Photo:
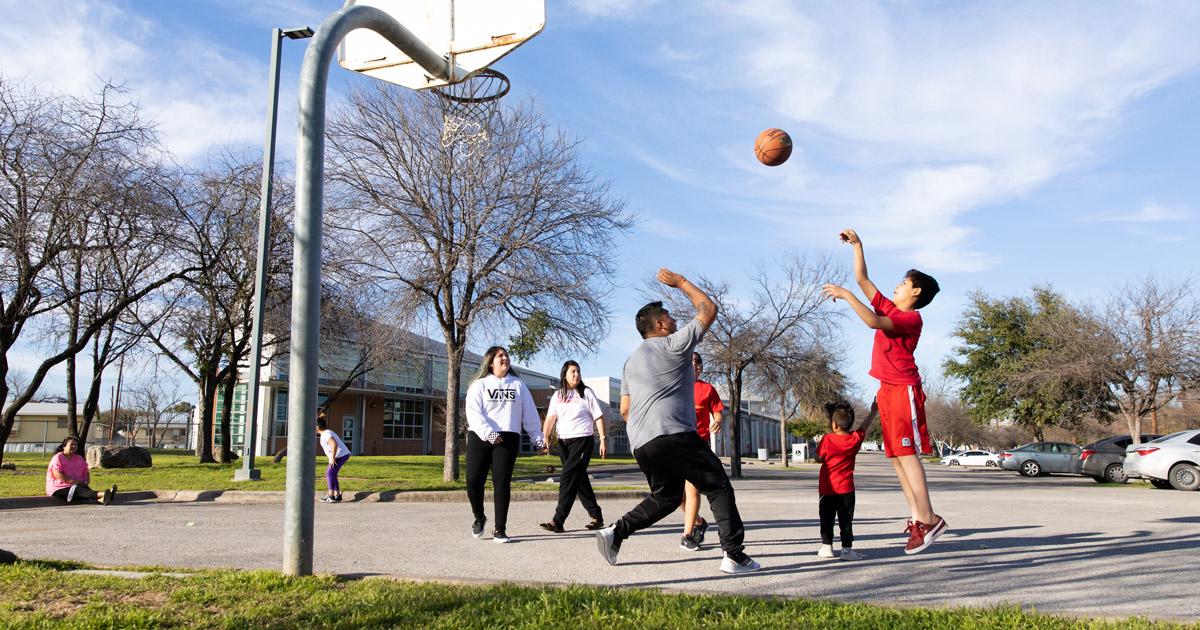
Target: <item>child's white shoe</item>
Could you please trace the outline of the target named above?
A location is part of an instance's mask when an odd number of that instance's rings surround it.
[[[840,552],[839,558],[842,560],[846,561],[861,560],[863,556],[852,548],[847,548],[843,547]]]
[[[833,551],[832,545],[826,545],[822,544],[816,555],[820,559],[832,559],[837,558]]]

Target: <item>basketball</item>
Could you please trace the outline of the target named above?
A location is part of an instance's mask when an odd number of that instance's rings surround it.
[[[768,128],[759,134],[755,142],[755,155],[760,162],[768,166],[777,166],[784,163],[790,156],[793,146],[791,138],[785,131],[775,128]]]

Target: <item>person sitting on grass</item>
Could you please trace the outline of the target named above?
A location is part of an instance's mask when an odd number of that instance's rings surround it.
[[[327,421],[324,412],[318,414],[316,431],[319,437],[319,441],[328,459],[328,464],[326,472],[327,490],[327,496],[320,501],[330,503],[343,501],[338,478],[339,471],[350,457],[350,451],[338,434],[328,429]]]
[[[45,486],[47,496],[57,497],[69,504],[83,502],[96,502],[106,506],[111,503],[117,492],[116,484],[104,490],[102,495],[89,487],[89,469],[86,460],[78,453],[80,440],[75,436],[69,436],[60,443],[50,461],[47,469]]]

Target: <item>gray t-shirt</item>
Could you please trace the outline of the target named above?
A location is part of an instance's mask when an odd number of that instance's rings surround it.
[[[704,329],[698,319],[693,320],[669,336],[648,338],[634,351],[624,365],[621,394],[630,396],[630,407],[626,431],[633,450],[660,436],[697,430],[694,406],[694,387],[695,377],[691,360],[692,353],[703,337]]]

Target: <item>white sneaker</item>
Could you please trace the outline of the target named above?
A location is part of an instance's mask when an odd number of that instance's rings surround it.
[[[492,537],[494,542],[502,544],[509,543],[511,539],[504,530],[495,530]]]
[[[832,545],[823,545],[819,549],[816,555],[818,559],[833,559],[837,557],[833,551]]]
[[[839,555],[840,559],[846,561],[861,560],[863,556],[852,548],[847,548],[843,547],[841,550]]]
[[[720,567],[720,571],[730,574],[740,574],[754,572],[761,569],[761,565],[743,552],[740,552],[736,554],[737,559],[728,555],[724,556]]]
[[[596,530],[596,538],[599,551],[610,565],[616,565],[618,561],[618,555],[622,541],[615,536],[615,530],[616,524]]]

